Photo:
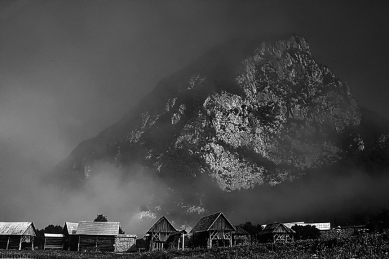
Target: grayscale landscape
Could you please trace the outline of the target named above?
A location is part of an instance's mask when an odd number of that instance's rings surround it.
[[[59,258],[389,258],[389,88],[387,76],[389,69],[389,21],[387,17],[389,4],[384,1],[170,1],[55,1],[5,0],[0,3],[0,258]]]

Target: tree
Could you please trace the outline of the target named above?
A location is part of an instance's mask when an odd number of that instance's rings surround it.
[[[296,233],[296,238],[299,239],[303,240],[310,239],[317,239],[319,238],[321,234],[319,229],[318,229],[314,226],[309,225],[303,226],[295,225],[293,226],[292,227],[292,231],[293,229]]]
[[[252,241],[253,242],[257,241],[258,234],[262,231],[263,227],[260,224],[254,225],[250,222],[245,222],[247,223],[241,224],[238,226],[240,227],[249,233]]]
[[[245,224],[240,224],[239,226],[243,229],[247,231],[250,235],[254,235],[259,234],[262,230],[263,229],[261,225],[257,224],[259,225],[254,225],[250,222],[246,222]]]
[[[97,217],[92,221],[97,222],[108,222],[108,220],[107,216],[106,216],[102,214],[98,214]]]
[[[44,230],[44,233],[61,234],[63,233],[63,229],[62,226],[58,225],[53,226],[55,225],[49,224],[51,225],[46,226]]]

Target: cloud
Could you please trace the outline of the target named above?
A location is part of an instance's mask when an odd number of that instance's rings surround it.
[[[155,220],[155,214],[149,210],[155,208],[160,200],[166,193],[166,187],[163,183],[156,180],[155,176],[140,167],[118,168],[106,163],[96,163],[91,169],[90,176],[81,189],[66,189],[57,184],[48,184],[43,180],[49,174],[40,172],[40,167],[25,169],[32,164],[27,163],[14,168],[2,168],[2,176],[3,180],[1,184],[1,206],[8,209],[2,216],[2,221],[34,221],[37,228],[43,228],[50,224],[63,225],[65,221],[76,222],[87,220],[93,220],[97,214],[103,214],[107,216],[109,221],[121,221],[121,227],[129,234],[136,234],[142,236]]]

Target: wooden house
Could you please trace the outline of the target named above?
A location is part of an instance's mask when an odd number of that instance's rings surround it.
[[[82,221],[78,223],[78,227],[76,233],[78,237],[78,251],[108,251],[113,252],[115,249],[115,239],[119,234],[119,230],[120,222],[98,222]]]
[[[0,222],[0,249],[16,249],[20,250],[23,248],[30,248],[34,251],[34,239],[37,235],[36,230],[32,222]]]
[[[64,242],[64,250],[78,251],[78,237],[76,233],[77,233],[78,223],[69,222],[65,222],[65,224],[63,228]]]
[[[163,250],[165,247],[166,249],[165,244],[167,240],[170,235],[178,232],[174,226],[169,222],[165,216],[162,216],[146,233],[146,241],[148,245],[150,251],[159,250]]]
[[[241,245],[247,245],[251,243],[251,241],[250,234],[245,230],[241,227],[239,226],[235,226],[235,230],[233,233],[233,244],[234,246]]]
[[[285,225],[286,224],[280,223],[272,223],[272,224],[265,225],[267,226],[259,233],[259,238],[261,242],[271,242],[275,243],[280,242],[284,243],[289,242],[294,240],[295,231]]]
[[[198,223],[194,226],[191,232],[194,236],[194,246],[205,246],[208,248],[215,246],[232,246],[232,234],[236,229],[221,212],[219,212],[214,214],[206,216],[200,219]]]
[[[49,249],[60,249],[60,250],[64,249],[64,235],[62,234],[58,234],[44,233],[44,250]]]

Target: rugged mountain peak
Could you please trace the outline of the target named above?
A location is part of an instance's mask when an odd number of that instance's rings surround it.
[[[293,179],[303,174],[309,169],[331,164],[339,159],[339,135],[346,127],[358,125],[360,121],[360,112],[347,84],[342,82],[326,67],[316,62],[312,55],[307,41],[302,36],[294,36],[273,42],[249,42],[233,41],[213,49],[191,65],[160,82],[155,89],[119,122],[104,130],[96,137],[82,142],[57,169],[66,174],[72,173],[82,178],[86,178],[93,174],[93,164],[98,161],[107,161],[119,166],[137,163],[154,171],[172,183],[193,182],[197,179],[210,177],[223,190],[230,191],[240,189],[246,189],[262,184],[274,184]]]

